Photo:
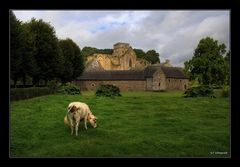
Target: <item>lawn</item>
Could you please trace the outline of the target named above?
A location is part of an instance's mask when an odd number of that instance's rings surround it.
[[[110,98],[108,97],[96,97],[93,92],[83,92],[82,95],[51,95],[13,102],[11,102],[10,111],[10,156],[13,157],[229,157],[230,155],[230,105],[229,98],[224,98],[220,97],[214,98],[182,98],[182,92],[123,92],[121,97]],[[63,123],[63,119],[66,113],[68,104],[73,101],[81,101],[87,103],[92,111],[98,118],[98,128],[94,129],[88,124],[89,129],[85,130],[82,122],[79,129],[79,136],[71,136],[69,128]]]

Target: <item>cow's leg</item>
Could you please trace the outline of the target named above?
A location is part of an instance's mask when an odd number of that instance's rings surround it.
[[[75,125],[75,133],[77,137],[78,135],[78,130],[79,122],[77,121]]]
[[[84,119],[85,127],[86,130],[87,128],[87,115]]]
[[[70,124],[71,130],[71,135],[73,135],[74,128],[73,121],[71,121],[71,126]]]
[[[70,123],[71,133],[71,135],[73,135],[74,127],[73,120],[70,118],[68,119]],[[68,115],[68,117],[69,117],[69,116]]]

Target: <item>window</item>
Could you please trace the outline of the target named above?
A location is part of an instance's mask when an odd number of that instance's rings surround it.
[[[132,60],[130,58],[129,63],[129,67],[132,67]]]
[[[91,86],[94,87],[95,85],[96,84],[92,83]]]
[[[181,78],[180,81],[181,83]]]
[[[184,86],[185,91],[187,88],[186,83]]]
[[[161,84],[159,81],[159,88]]]

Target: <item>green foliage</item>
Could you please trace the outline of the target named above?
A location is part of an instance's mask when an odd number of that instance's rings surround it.
[[[230,95],[230,87],[228,86],[226,86],[222,88],[221,96],[224,97],[229,97]]]
[[[29,32],[26,28],[24,24],[18,20],[16,18],[13,12],[11,10],[10,13],[10,63],[11,67],[10,69],[11,75],[10,75],[12,80],[14,81],[14,86],[20,78],[25,86],[26,84],[26,78],[33,75],[35,71],[35,68],[36,62],[33,57],[34,50],[32,37]]]
[[[229,65],[230,64],[225,61],[223,56],[226,52],[225,48],[226,48],[225,44],[218,44],[218,41],[208,37],[205,38],[200,40],[199,44],[195,50],[194,55],[191,60],[185,62],[185,70],[192,80],[196,79],[198,80],[200,84],[209,85],[217,84],[218,85],[222,85],[226,83],[227,75],[229,75]]]
[[[154,50],[150,50],[145,53],[142,49],[134,49],[135,55],[136,53],[137,58],[141,58],[146,60],[152,63],[152,64],[159,63],[160,63],[159,55],[160,57],[159,53],[158,53]]]
[[[107,98],[100,98],[95,96],[93,92],[82,92],[82,95],[52,95],[21,101],[11,102],[10,106],[9,129],[10,134],[9,143],[9,153],[11,157],[106,157],[208,157],[230,157],[230,116],[229,112],[230,104],[229,98],[209,98],[205,97],[195,98],[182,98],[182,92],[169,91],[161,93],[145,92],[122,92],[123,97]],[[79,136],[71,136],[69,127],[63,125],[63,119],[67,111],[67,107],[70,101],[82,101],[89,105],[91,110],[98,118],[98,126],[95,130],[89,125],[86,131],[82,120],[79,125]],[[228,154],[210,154],[215,151],[226,152]]]
[[[120,91],[121,90],[117,87],[113,85],[107,84],[102,84],[100,85],[99,85],[95,93],[96,96],[104,96],[108,97],[117,96],[121,96]]]
[[[159,53],[158,53],[154,50],[150,50],[146,52],[146,58],[145,59],[153,64],[158,63],[160,63],[159,55],[160,57]]]
[[[66,83],[66,84],[61,85],[58,91],[57,92],[61,94],[78,95],[81,94],[80,89],[79,87],[75,85],[70,83]]]
[[[133,49],[137,57],[137,58],[141,58],[145,59],[146,57],[146,53],[141,49]]]
[[[55,80],[50,80],[52,81],[48,82],[48,86],[50,89],[51,90],[53,91],[51,92],[56,92],[60,89],[61,85],[61,84],[57,79],[53,79]]]
[[[73,80],[77,77],[80,76],[84,69],[84,62],[83,57],[81,53],[80,49],[76,43],[71,40],[72,39],[67,38],[66,40],[59,40],[59,44],[63,58],[63,66],[62,73],[60,77],[63,83],[69,82]]]
[[[185,96],[183,97],[215,97],[214,94],[214,92],[212,88],[206,85],[202,85],[204,86],[192,87],[190,88],[185,91],[184,94]]]
[[[16,88],[10,89],[10,99],[11,101],[20,100],[31,98],[44,95],[52,94],[53,92],[52,90],[47,87],[33,87],[29,88]]]
[[[84,47],[81,52],[84,58],[85,57],[89,56],[97,52],[98,49],[93,47]]]
[[[83,57],[87,58],[86,57],[95,54],[93,53],[104,54],[112,54],[113,53],[113,49],[100,49],[92,47],[84,47],[81,52],[83,56]]]
[[[48,23],[43,21],[42,19],[38,20],[37,20],[33,18],[29,22],[25,23],[25,26],[28,31],[31,35],[34,41],[33,45],[30,47],[34,47],[34,60],[35,58],[37,64],[35,68],[36,68],[36,70],[33,76],[34,80],[34,82],[38,82],[41,78],[42,79],[46,81],[53,79],[57,76],[60,75],[62,67],[63,67],[61,63],[62,61],[61,55],[59,53],[58,39],[57,39],[55,31],[53,26],[52,26]]]
[[[10,63],[11,80],[13,81],[14,87],[20,79],[25,87],[28,78],[31,78],[32,85],[39,85],[40,81],[44,81],[45,85],[47,85],[47,82],[52,80],[56,78],[61,79],[63,83],[65,83],[73,80],[83,72],[84,68],[84,61],[79,47],[71,39],[61,40],[59,41],[57,37],[53,26],[48,23],[43,21],[42,19],[38,20],[34,18],[27,22],[23,23],[18,20],[10,9],[10,58],[11,62]]]
[[[226,85],[230,85],[230,59],[231,53],[229,50],[224,58],[226,72],[225,79],[225,83]]]
[[[112,54],[113,53],[113,49],[98,49],[96,53],[103,54]]]

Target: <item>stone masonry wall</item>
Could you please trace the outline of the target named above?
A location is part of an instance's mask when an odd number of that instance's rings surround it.
[[[186,79],[178,79],[170,78],[166,78],[166,89],[169,90],[186,90],[188,88],[188,80]],[[185,88],[186,86],[186,89]]]
[[[146,81],[144,80],[141,80],[137,81],[76,81],[73,83],[79,86],[81,90],[86,91],[95,91],[98,85],[101,84],[111,84],[116,86],[119,87],[121,91],[145,91],[146,89]]]

